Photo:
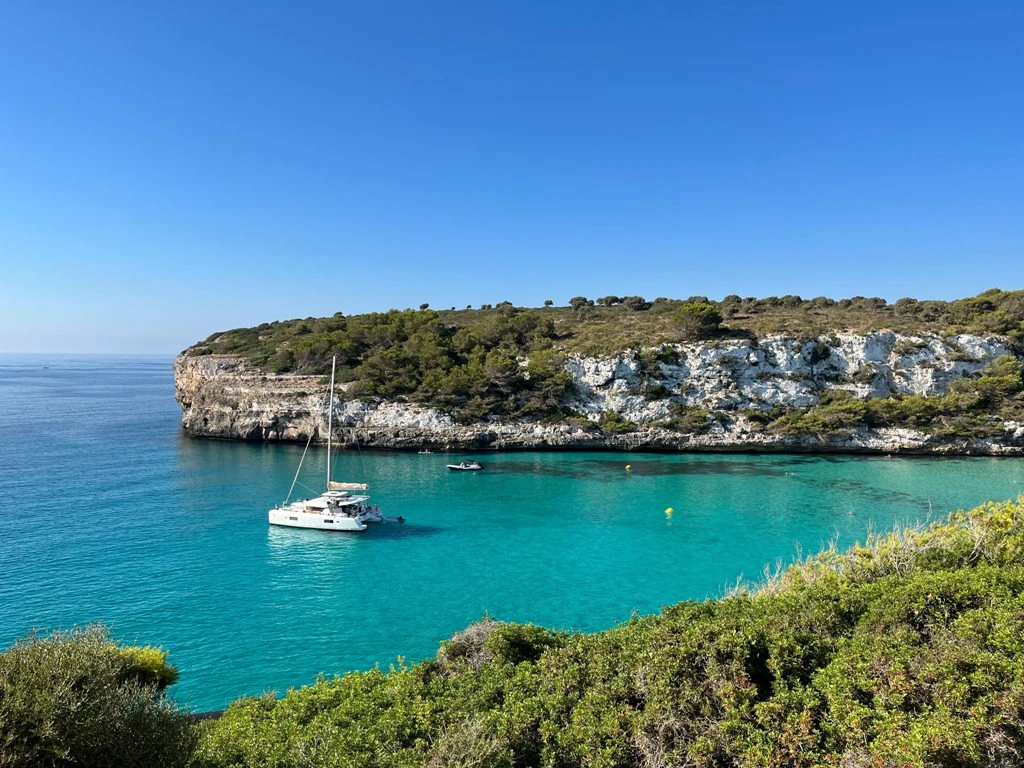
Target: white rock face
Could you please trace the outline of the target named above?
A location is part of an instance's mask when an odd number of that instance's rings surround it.
[[[238,357],[212,356],[180,357],[174,363],[177,397],[183,412],[183,427],[193,435],[246,439],[304,441],[310,436],[325,438],[327,429],[328,389],[323,377],[268,373],[248,365]],[[346,429],[423,432],[443,430],[452,427],[452,417],[437,410],[408,404],[390,403],[371,404],[344,399],[345,385],[338,385],[333,414],[336,435],[344,441]]]
[[[952,382],[977,373],[1000,356],[1014,354],[1003,339],[972,336],[904,336],[889,331],[862,335],[839,333],[812,339],[777,337],[760,340],[739,339],[663,346],[657,350],[630,351],[603,358],[570,357],[565,364],[577,391],[568,408],[594,422],[609,410],[640,427],[636,431],[612,435],[579,426],[505,423],[495,417],[483,424],[461,425],[441,410],[400,402],[367,403],[344,399],[345,384],[338,387],[334,417],[336,438],[375,447],[410,448],[421,446],[495,448],[600,447],[623,449],[731,449],[910,451],[937,452],[1021,452],[1015,445],[1024,443],[1024,425],[1007,423],[1005,440],[974,441],[969,445],[935,444],[928,435],[910,430],[876,430],[843,437],[825,438],[769,435],[756,428],[743,412],[815,405],[828,390],[843,389],[860,398],[910,394],[933,396],[944,394]],[[322,377],[266,373],[232,356],[179,357],[175,362],[177,397],[183,412],[183,428],[195,436],[305,441],[310,435],[323,440],[327,422],[326,383]],[[686,435],[657,425],[679,414],[680,408],[698,408],[722,414],[714,429],[703,435]]]
[[[661,359],[677,356],[678,362],[660,362],[645,372],[637,353],[624,353],[612,358],[570,358],[567,364],[580,393],[572,408],[595,419],[604,411],[615,411],[625,419],[641,424],[665,420],[673,403],[710,410],[768,410],[778,406],[807,407],[816,404],[824,391],[843,388],[858,397],[888,397],[894,394],[942,395],[952,382],[975,373],[1000,356],[1013,353],[1003,340],[968,336],[942,338],[937,336],[907,337],[889,331],[867,335],[839,334],[808,340],[779,337],[757,341],[741,339],[709,343],[674,345],[661,348]],[[668,391],[657,399],[645,399],[643,392],[653,381]]]

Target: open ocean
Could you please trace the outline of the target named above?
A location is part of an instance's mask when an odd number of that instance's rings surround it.
[[[460,455],[344,451],[336,454],[334,479],[369,482],[373,503],[409,522],[350,534],[270,528],[266,510],[287,494],[303,447],[192,440],[181,433],[169,357],[51,356],[0,355],[0,648],[38,628],[62,628],[103,621],[119,641],[164,646],[182,676],[174,697],[193,710],[220,709],[237,696],[309,684],[317,677],[432,656],[441,640],[484,616],[583,631],[601,630],[674,602],[719,596],[741,576],[757,579],[765,565],[815,551],[835,536],[844,547],[875,531],[1024,492],[1024,459],[533,453],[483,454],[483,473],[449,473],[443,465]],[[311,447],[303,471],[304,497],[322,488],[324,453]]]

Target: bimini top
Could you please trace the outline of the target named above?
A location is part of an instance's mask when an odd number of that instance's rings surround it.
[[[339,507],[354,506],[365,502],[370,498],[367,496],[352,496],[346,492],[328,491],[321,496],[303,501],[298,503],[307,508],[323,509]]]
[[[329,481],[328,484],[328,491],[349,491],[353,490],[364,491],[368,490],[368,484],[364,483]]]

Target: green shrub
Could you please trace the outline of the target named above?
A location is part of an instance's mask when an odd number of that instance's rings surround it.
[[[648,382],[643,389],[643,394],[646,399],[653,400],[663,399],[669,396],[671,392],[665,385],[659,382]]]
[[[902,357],[914,355],[927,346],[924,343],[910,339],[902,339],[893,346],[892,352],[897,357]]]
[[[711,414],[708,410],[697,407],[691,407],[675,402],[672,407],[673,417],[663,424],[667,428],[691,434],[704,434],[710,429],[712,422]]]
[[[102,627],[89,628],[28,637],[0,654],[0,765],[14,767],[127,766],[188,766],[194,744],[194,735],[188,720],[160,692],[178,678],[175,669],[166,664],[166,654],[158,648],[116,647]]]
[[[850,382],[867,385],[872,383],[878,375],[875,366],[870,363],[865,363],[855,372],[850,377]]]
[[[688,303],[679,308],[673,316],[673,321],[677,327],[681,338],[685,340],[697,340],[710,338],[716,334],[722,321],[722,316],[717,306],[705,301]]]
[[[487,637],[484,642],[484,647],[497,663],[512,664],[537,661],[546,650],[560,646],[562,641],[561,636],[546,629],[529,624],[518,624],[500,623]]]
[[[603,411],[600,416],[597,423],[601,430],[607,433],[620,433],[633,432],[637,430],[637,425],[633,422],[627,420],[615,411]]]
[[[651,308],[651,303],[646,301],[642,296],[628,296],[621,299],[622,305],[633,311],[643,311]]]
[[[782,434],[809,433],[832,434],[844,434],[861,425],[873,425],[876,420],[869,401],[857,398],[845,390],[830,390],[823,395],[818,405],[802,410],[792,410],[769,424],[768,430]]]
[[[832,353],[831,347],[823,341],[815,341],[806,349],[806,357],[807,361],[812,368],[819,363],[829,359]]]
[[[511,751],[498,737],[481,717],[471,717],[444,728],[432,742],[428,768],[513,768],[513,760]]]
[[[668,365],[677,365],[680,363],[681,357],[680,353],[675,349],[671,347],[662,347],[656,351],[656,360],[657,360]]]
[[[175,667],[167,663],[167,652],[161,648],[133,646],[115,646],[116,652],[120,654],[126,666],[125,680],[134,680],[145,686],[150,686],[161,692],[178,681],[179,675]]]

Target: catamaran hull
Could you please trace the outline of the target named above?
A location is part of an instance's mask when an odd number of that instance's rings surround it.
[[[331,531],[363,531],[368,527],[358,518],[343,516],[323,515],[285,509],[271,509],[268,514],[270,525]]]

